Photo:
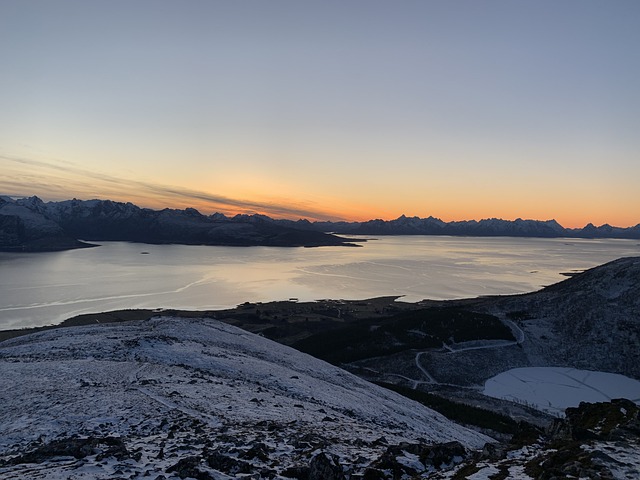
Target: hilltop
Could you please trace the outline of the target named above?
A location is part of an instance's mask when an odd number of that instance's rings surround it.
[[[241,329],[210,319],[191,320],[161,317],[143,321],[52,330],[2,342],[0,351],[2,421],[0,425],[0,477],[5,478],[140,478],[165,474],[208,479],[231,478],[236,474],[259,473],[260,478],[297,478],[311,470],[331,472],[354,474],[377,470],[392,461],[387,452],[394,452],[393,462],[412,462],[412,468],[427,471],[454,464],[492,439],[466,429],[414,401],[364,381],[336,367]],[[411,454],[403,455],[401,445],[410,445],[426,454],[420,468]]]

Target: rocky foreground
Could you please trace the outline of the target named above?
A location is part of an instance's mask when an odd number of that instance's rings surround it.
[[[579,479],[634,480],[640,478],[640,408],[628,399],[618,399],[611,402],[595,403],[582,403],[576,408],[567,408],[565,418],[555,420],[544,433],[515,437],[509,445],[487,444],[482,453],[445,472],[437,472],[428,477],[438,479],[464,479],[468,478],[497,480],[504,479]]]

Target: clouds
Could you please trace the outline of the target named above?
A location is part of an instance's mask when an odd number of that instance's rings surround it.
[[[98,198],[105,198],[122,201],[131,201],[140,205],[154,208],[169,207],[193,207],[208,212],[218,212],[227,214],[246,213],[262,213],[274,217],[340,220],[338,215],[312,203],[297,200],[285,201],[259,201],[234,198],[172,185],[129,179],[85,169],[70,162],[60,161],[46,161],[29,158],[0,155],[0,164],[4,173],[0,180],[0,192],[6,195],[19,197],[37,195],[49,200],[62,200],[77,196],[83,199]]]

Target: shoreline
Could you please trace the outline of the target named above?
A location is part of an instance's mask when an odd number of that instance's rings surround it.
[[[322,318],[339,319],[344,308],[349,309],[349,315],[354,318],[385,316],[391,312],[421,308],[427,303],[456,302],[461,300],[426,300],[418,302],[396,302],[400,294],[359,300],[341,300],[325,299],[308,302],[299,302],[295,300],[288,300],[265,302],[245,302],[233,308],[217,310],[150,309],[123,309],[77,315],[69,318],[57,324],[51,325],[0,330],[0,342],[14,338],[53,329],[100,324],[119,323],[133,321],[143,321],[158,316],[168,316],[182,318],[211,318],[234,324],[243,323],[238,317],[256,316],[255,311],[263,312],[265,318],[258,321],[264,325],[271,322],[282,324],[301,314],[312,317],[317,321]]]

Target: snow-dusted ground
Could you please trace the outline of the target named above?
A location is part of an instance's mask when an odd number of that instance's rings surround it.
[[[473,468],[469,470],[469,464],[464,464],[451,470],[436,473],[432,476],[432,480],[450,480],[464,478],[471,480],[490,480],[494,478],[506,478],[512,480],[533,480],[540,477],[533,477],[526,473],[527,466],[543,464],[556,450],[540,444],[534,444],[507,452],[506,457],[499,460],[490,460],[486,459],[473,463]],[[640,446],[637,442],[628,444],[621,442],[591,442],[582,446],[583,451],[594,453],[595,463],[604,467],[606,472],[612,476],[600,476],[602,471],[592,471],[590,475],[580,476],[568,475],[561,477],[557,476],[553,478],[612,478],[618,480],[637,480],[640,476],[640,456],[637,451]],[[460,472],[465,466],[468,470],[463,477]]]
[[[499,374],[486,381],[484,391],[484,395],[512,400],[530,405],[538,409],[561,416],[566,408],[578,406],[580,402],[604,402],[616,398],[625,398],[640,403],[640,381],[621,375],[608,373],[557,367],[528,367],[526,368],[515,368]]]
[[[619,441],[611,442],[601,442],[595,446],[591,445],[584,445],[583,450],[590,452],[601,452],[601,459],[603,452],[608,458],[606,464],[615,479],[626,480],[637,480],[640,476],[640,443],[637,442],[628,444]]]
[[[42,462],[0,466],[0,478],[154,478],[161,474],[174,479],[166,470],[182,459],[207,452],[221,453],[255,472],[265,468],[278,475],[288,466],[307,465],[313,453],[322,450],[336,455],[346,470],[356,473],[384,453],[387,445],[406,441],[436,443],[457,440],[470,449],[481,447],[489,438],[456,425],[426,407],[364,381],[340,369],[289,348],[215,320],[155,318],[148,321],[51,330],[0,343],[0,465],[59,438],[122,438],[128,454],[122,457],[92,453],[83,459],[66,456]],[[218,478],[231,478],[204,464],[199,467]]]

